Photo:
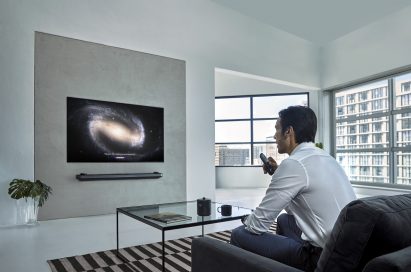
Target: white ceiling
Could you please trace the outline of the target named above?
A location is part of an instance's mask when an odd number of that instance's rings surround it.
[[[406,7],[411,5],[411,0],[211,0],[216,3],[256,19],[260,21],[319,45],[325,44],[373,22],[377,21],[388,15],[398,11]]]

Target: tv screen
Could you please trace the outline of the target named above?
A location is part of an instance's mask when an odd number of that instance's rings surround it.
[[[87,99],[67,97],[67,162],[164,162],[164,108],[109,102]]]

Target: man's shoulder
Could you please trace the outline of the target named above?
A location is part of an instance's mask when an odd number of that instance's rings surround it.
[[[291,156],[283,160],[279,166],[279,169],[282,165],[282,168],[290,168],[302,166],[301,158],[300,158],[297,156]]]
[[[292,159],[300,162],[305,159],[314,158],[318,156],[323,157],[332,157],[328,153],[321,149],[314,147],[316,146],[310,146],[308,145],[301,148],[291,155],[288,159]]]

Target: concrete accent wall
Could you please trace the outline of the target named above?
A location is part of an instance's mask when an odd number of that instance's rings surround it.
[[[57,36],[43,33],[36,33],[35,54],[35,178],[43,181],[53,188],[54,194],[40,211],[40,219],[51,219],[113,213],[117,207],[181,201],[186,199],[186,158],[185,69],[184,61]],[[164,108],[164,163],[67,163],[67,138],[66,97],[75,97],[158,107]],[[91,181],[81,182],[75,179],[75,175],[81,173],[99,174],[110,173],[142,173],[159,171],[165,175],[159,179]]]

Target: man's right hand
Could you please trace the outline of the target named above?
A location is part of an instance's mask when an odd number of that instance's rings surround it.
[[[277,162],[271,157],[268,158],[268,163],[273,167],[274,171],[275,172],[278,167]],[[266,167],[263,163],[262,167],[263,167],[264,174],[267,174],[268,172]]]

